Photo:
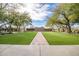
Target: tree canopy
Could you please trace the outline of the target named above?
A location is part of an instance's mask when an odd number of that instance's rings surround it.
[[[22,6],[23,8],[24,4],[21,3],[0,3],[0,21],[3,22],[3,23],[6,22],[6,24],[3,25],[0,25],[0,30],[2,26],[6,25],[7,24],[9,25],[9,31],[10,31],[10,33],[12,32],[12,25],[17,26],[17,29],[20,29],[20,26],[23,26],[24,24],[30,24],[31,23],[31,19],[30,17],[29,14],[24,12],[24,13],[19,12],[17,9],[19,9]],[[19,28],[18,28],[19,27]]]
[[[53,24],[57,24],[55,23],[60,24],[66,25],[69,33],[73,32],[71,30],[71,25],[70,24],[74,22],[77,23],[75,22],[79,23],[78,21],[79,19],[78,20],[79,16],[79,12],[78,7],[79,9],[79,4],[73,3],[75,4],[72,3],[68,4],[62,3],[64,4],[57,4],[59,5],[55,8],[57,9],[54,9],[54,10],[51,17],[49,19],[47,23],[47,25]]]

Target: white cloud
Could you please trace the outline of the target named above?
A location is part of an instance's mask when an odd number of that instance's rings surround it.
[[[50,13],[52,12],[48,11],[47,12],[47,8],[50,6],[47,4],[46,4],[41,8],[37,8],[40,7],[40,4],[35,4],[31,3],[29,4],[24,4],[27,6],[23,7],[20,7],[22,8],[18,10],[21,12],[27,11],[31,17],[33,21],[34,20],[44,20],[45,17]]]

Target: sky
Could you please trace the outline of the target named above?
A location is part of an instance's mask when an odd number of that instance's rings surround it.
[[[22,12],[28,12],[32,20],[32,25],[35,27],[44,27],[48,19],[48,16],[49,18],[52,14],[52,10],[56,7],[56,4],[50,3],[39,3],[41,4],[35,3],[26,3],[24,7],[22,7],[19,9],[21,13]]]

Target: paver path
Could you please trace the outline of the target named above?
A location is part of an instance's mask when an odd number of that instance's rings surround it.
[[[0,45],[0,56],[79,56],[79,45]]]
[[[41,32],[38,32],[34,39],[33,40],[31,44],[32,45],[48,45],[48,43],[44,37]]]

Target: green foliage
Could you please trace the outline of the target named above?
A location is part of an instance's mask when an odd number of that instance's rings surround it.
[[[75,4],[71,3],[69,4],[59,4],[58,6],[53,13],[53,16],[50,17],[47,24],[50,23],[48,24],[52,24],[56,23],[55,20],[59,19],[58,15],[59,16],[61,15],[64,16],[61,14],[65,13],[66,17],[68,17],[69,21],[72,22],[76,21],[79,17],[79,4],[75,3],[77,4],[73,3]],[[61,19],[63,19],[63,18],[59,18]],[[65,22],[66,22],[66,21],[65,20]]]
[[[49,19],[47,23],[47,26],[50,25],[56,24],[57,22],[58,16],[59,15],[55,13],[55,14],[52,15]]]
[[[11,25],[19,26],[20,29],[20,26],[23,26],[24,24],[31,24],[31,19],[30,19],[30,16],[28,15],[28,13],[25,13],[25,12],[24,13],[20,13],[19,11],[17,11],[17,9],[22,6],[23,8],[24,4],[21,3],[0,3],[0,21],[4,21],[4,22],[7,22],[7,24],[9,24],[9,29],[11,29]],[[5,24],[6,25],[6,24]],[[10,30],[9,31],[10,31]]]
[[[49,25],[53,24],[51,25],[55,24],[53,25],[58,24],[66,25],[67,27],[68,32],[71,33],[72,32],[71,29],[71,25],[69,24],[73,23],[77,23],[75,22],[79,23],[78,19],[79,21],[78,17],[79,19],[79,11],[78,7],[79,9],[79,4],[73,3],[66,4],[64,3],[62,4],[58,4],[57,8],[56,8],[52,14],[52,15],[49,19],[47,23],[47,25]]]
[[[12,24],[21,26],[22,24],[31,22],[31,20],[28,14],[24,13],[21,13],[14,11],[9,14],[8,15],[8,19],[10,22],[13,21]]]

